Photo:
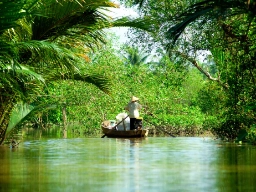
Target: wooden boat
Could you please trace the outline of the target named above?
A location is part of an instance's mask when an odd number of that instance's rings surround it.
[[[110,128],[102,126],[102,130],[104,134],[104,136],[111,137],[119,138],[120,137],[127,138],[146,137],[148,134],[148,130],[146,129],[138,129],[125,131],[121,131],[117,130],[114,128]]]
[[[146,129],[140,128],[132,130],[117,130],[116,128],[119,123],[117,125],[113,125],[111,126],[109,122],[111,121],[106,121],[101,124],[102,130],[104,134],[102,137],[103,139],[105,136],[110,137],[120,138],[118,137],[127,138],[133,138],[146,137],[148,134],[148,130]]]

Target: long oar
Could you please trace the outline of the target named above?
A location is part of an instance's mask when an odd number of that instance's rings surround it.
[[[118,123],[113,127],[109,130],[107,134],[114,130],[117,126],[123,122],[128,116],[129,118],[129,115],[126,116],[126,117],[122,119],[123,120]],[[101,138],[103,138],[107,135],[105,133]]]
[[[146,121],[147,122],[152,125],[156,128],[165,133],[171,136],[172,137],[177,137],[175,136],[162,128],[156,125],[151,123],[152,122]],[[154,117],[159,120],[155,115],[151,113],[153,117]]]

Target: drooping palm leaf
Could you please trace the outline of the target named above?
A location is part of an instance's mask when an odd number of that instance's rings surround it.
[[[204,9],[196,12],[196,13],[191,14],[189,17],[185,17],[184,20],[168,30],[167,32],[167,36],[168,36],[173,39],[174,44],[175,42],[183,32],[186,27],[192,22],[193,22],[201,16],[213,10],[212,6],[211,8]]]
[[[66,80],[70,79],[71,80],[82,81],[88,83],[90,83],[94,85],[104,92],[106,93],[110,93],[110,90],[111,84],[110,80],[102,75],[98,74],[90,74],[74,73],[70,73],[66,72],[68,73],[56,73],[48,74],[50,75],[46,78],[50,81],[56,81],[61,79]]]
[[[256,15],[256,5],[254,1],[234,0],[207,0],[197,3],[193,4],[184,11],[183,14],[179,15],[175,18],[172,19],[178,22],[178,23],[170,28],[167,32],[167,36],[171,39],[173,39],[173,44],[177,40],[187,26],[191,23],[199,19],[213,20],[222,17],[223,19],[227,17],[242,14],[249,14],[253,17],[255,17]]]
[[[21,0],[18,2],[7,0],[2,0],[0,4],[0,17],[1,19],[0,24],[1,22],[0,29],[0,35],[6,30],[17,26],[17,22],[18,20],[26,15],[27,15],[27,9],[28,9],[37,2],[39,1],[37,0]]]
[[[44,79],[41,75],[36,73],[32,70],[25,66],[19,65],[19,66],[14,68],[13,66],[7,66],[4,68],[2,68],[2,72],[0,78],[0,83],[1,93],[5,95],[6,97],[8,94],[12,97],[14,96],[17,97],[22,98],[24,99],[28,97],[28,94],[39,92],[39,86],[45,84],[45,80]]]
[[[73,50],[59,45],[58,44],[45,41],[35,41],[31,40],[33,41],[20,42],[15,44],[18,49],[20,58],[20,62],[26,64],[26,63],[30,65],[39,69],[39,70],[45,68],[55,68],[57,67],[65,69],[72,71],[76,71],[79,67],[78,66],[81,59],[79,58]]]
[[[1,68],[4,70],[5,74],[8,74],[15,75],[18,80],[19,78],[22,82],[23,78],[24,77],[25,77],[29,80],[27,81],[33,80],[37,80],[43,83],[44,83],[44,81],[43,77],[39,74],[36,73],[32,70],[25,66],[20,65],[14,69],[13,67],[9,66],[5,67],[7,68]],[[22,75],[23,77],[21,77]]]
[[[66,48],[53,43],[42,41],[31,41],[27,42],[24,42],[16,44],[22,47],[18,50],[22,50],[26,52],[29,50],[32,55],[30,55],[30,59],[34,60],[34,63],[30,64],[37,68],[37,72],[45,74],[44,77],[48,82],[54,80],[66,79],[70,79],[82,81],[94,84],[98,88],[107,93],[109,92],[110,84],[109,80],[105,77],[95,74],[88,74],[84,75],[80,73],[80,69],[82,65],[84,65],[85,60],[81,57],[79,57],[75,51]],[[40,61],[37,61],[37,58],[41,58]]]
[[[36,113],[43,110],[44,111],[56,108],[56,105],[50,104],[43,104],[36,106],[29,105],[28,103],[26,103],[20,102],[16,104],[11,113],[10,118],[10,119],[6,132],[7,135],[14,129],[18,126],[22,124],[22,123],[30,118],[36,114],[34,113]]]
[[[83,75],[79,74],[74,74],[74,79],[78,81],[82,81],[93,84],[94,85],[104,92],[106,93],[110,93],[110,87],[111,85],[110,80],[103,76],[98,74]]]
[[[9,123],[7,129],[6,134],[7,134],[14,128],[19,124],[23,122],[25,120],[29,113],[31,113],[33,111],[34,107],[22,102],[21,103],[17,103],[13,110],[11,114]]]
[[[122,17],[122,18],[115,20],[111,25],[111,27],[130,27],[140,29],[149,32],[153,32],[157,29],[157,25],[156,21],[151,18],[152,17],[134,18],[126,17]]]
[[[45,6],[42,15],[44,16],[36,16],[32,25],[33,35],[32,40],[44,40],[54,38],[65,35],[66,36],[70,36],[92,33],[100,28],[104,24],[109,23],[108,18],[103,15],[99,10],[100,8],[111,7],[116,7],[116,5],[110,2],[102,0],[98,0],[90,1],[91,0],[83,1],[59,0],[58,2],[54,1],[49,5]]]

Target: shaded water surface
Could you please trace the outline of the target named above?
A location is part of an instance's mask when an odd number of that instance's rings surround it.
[[[55,192],[72,191],[89,191],[110,192],[120,191],[124,192],[159,191],[202,191],[206,192],[223,191],[256,191],[256,146],[225,143],[207,138],[192,138],[148,137],[150,138],[138,139],[89,138],[69,139],[48,139],[29,141],[25,141],[16,149],[12,149],[4,147],[0,147],[0,191],[40,191],[45,192],[51,191]]]

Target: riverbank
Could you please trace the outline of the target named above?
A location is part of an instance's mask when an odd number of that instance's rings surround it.
[[[161,126],[152,126],[146,128],[149,129],[149,136],[167,136],[184,137],[217,137],[209,130],[208,130],[197,128],[191,128],[187,129],[181,128],[177,128]]]

